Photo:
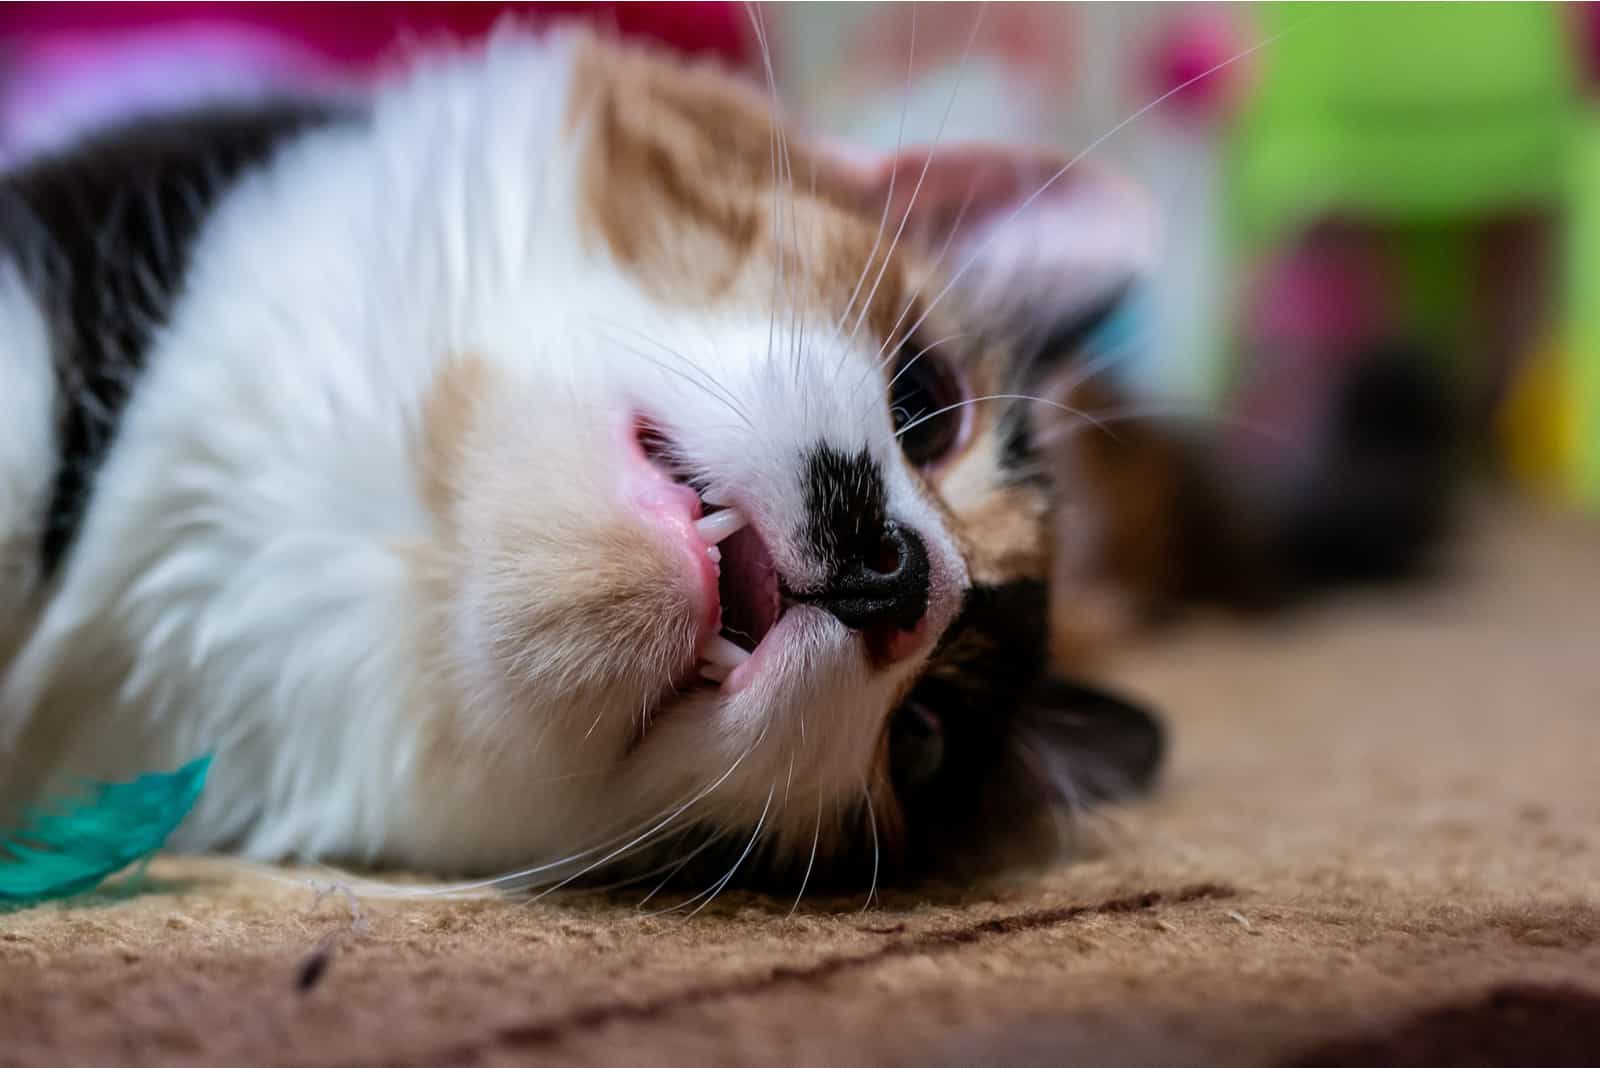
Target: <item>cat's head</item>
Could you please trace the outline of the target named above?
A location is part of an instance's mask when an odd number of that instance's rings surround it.
[[[423,568],[437,612],[425,615],[434,699],[454,711],[427,726],[424,765],[438,789],[483,791],[482,843],[453,850],[480,867],[577,856],[554,873],[670,864],[709,843],[747,853],[751,870],[866,871],[864,858],[915,870],[1034,826],[1045,805],[1142,785],[1160,759],[1161,730],[1145,712],[1053,677],[1046,657],[1057,488],[1039,448],[1041,431],[1069,415],[1019,396],[1042,395],[1150,254],[1149,216],[1134,192],[1083,167],[1055,177],[1062,161],[997,150],[939,148],[874,159],[782,133],[763,91],[716,71],[578,41],[563,134],[576,162],[564,188],[577,209],[570,240],[583,258],[557,311],[546,300],[520,351],[513,331],[451,361],[424,406],[422,486],[439,531]]]

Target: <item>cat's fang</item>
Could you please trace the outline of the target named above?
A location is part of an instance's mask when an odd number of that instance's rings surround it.
[[[748,524],[748,518],[737,508],[727,508],[695,521],[695,528],[702,541],[708,545],[715,546]]]
[[[715,667],[730,670],[739,666],[749,659],[750,653],[720,635],[713,635],[706,642],[700,653],[700,658]]]

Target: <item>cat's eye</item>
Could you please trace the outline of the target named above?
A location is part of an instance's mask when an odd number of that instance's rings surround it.
[[[889,402],[894,429],[902,449],[909,460],[919,466],[932,465],[949,455],[961,441],[967,413],[963,384],[954,367],[940,353],[909,341],[902,349],[892,372]]]

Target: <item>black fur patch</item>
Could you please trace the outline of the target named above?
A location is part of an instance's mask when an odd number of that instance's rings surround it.
[[[804,541],[824,563],[830,575],[852,561],[868,558],[876,551],[886,524],[887,493],[880,467],[864,449],[852,455],[826,445],[818,445],[805,460],[802,477],[806,511],[803,532]]]
[[[45,574],[53,573],[69,549],[90,499],[94,477],[115,438],[122,412],[144,368],[151,337],[166,321],[183,285],[194,240],[211,209],[246,169],[265,161],[276,148],[305,129],[344,117],[345,113],[315,103],[282,103],[148,118],[110,130],[61,153],[31,161],[0,181],[0,246],[22,269],[49,322],[58,389],[57,437],[58,463],[40,549]]]
[[[1154,712],[1109,693],[1049,675],[1046,638],[1049,596],[1042,582],[1026,580],[993,587],[973,587],[962,615],[934,655],[933,666],[913,690],[891,723],[891,771],[906,817],[904,874],[957,876],[1043,855],[1053,834],[1052,809],[1123,797],[1150,788],[1165,753],[1165,733]]]

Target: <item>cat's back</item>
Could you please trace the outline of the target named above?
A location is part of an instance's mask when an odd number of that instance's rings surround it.
[[[57,151],[15,164],[0,176],[0,381],[5,382],[6,416],[0,427],[0,662],[20,618],[62,570],[84,527],[118,441],[139,437],[152,417],[130,432],[130,409],[168,407],[181,420],[200,407],[225,420],[232,406],[277,408],[277,421],[315,415],[319,400],[358,405],[356,381],[386,370],[371,365],[375,355],[401,366],[421,343],[449,343],[463,333],[440,309],[471,317],[449,291],[483,286],[464,256],[475,226],[511,232],[534,224],[518,215],[532,174],[512,172],[557,131],[566,78],[563,43],[514,38],[474,59],[443,57],[372,95],[235,102],[140,118],[87,134]]]
[[[99,134],[0,175],[0,374],[7,416],[0,423],[0,780],[7,752],[41,768],[36,735],[72,737],[72,762],[87,769],[161,765],[192,742],[186,731],[257,738],[272,706],[312,694],[326,708],[399,708],[413,667],[409,561],[402,549],[430,530],[416,459],[421,411],[443,361],[491,350],[523,361],[529,374],[572,346],[548,343],[580,318],[589,281],[579,263],[569,93],[573,39],[509,37],[476,54],[426,58],[397,82],[358,97],[227,106],[148,119]],[[268,775],[269,750],[245,745],[234,750],[246,782]],[[313,761],[297,760],[296,780],[316,778]],[[66,726],[93,716],[94,730]],[[323,739],[310,752],[339,752]]]

